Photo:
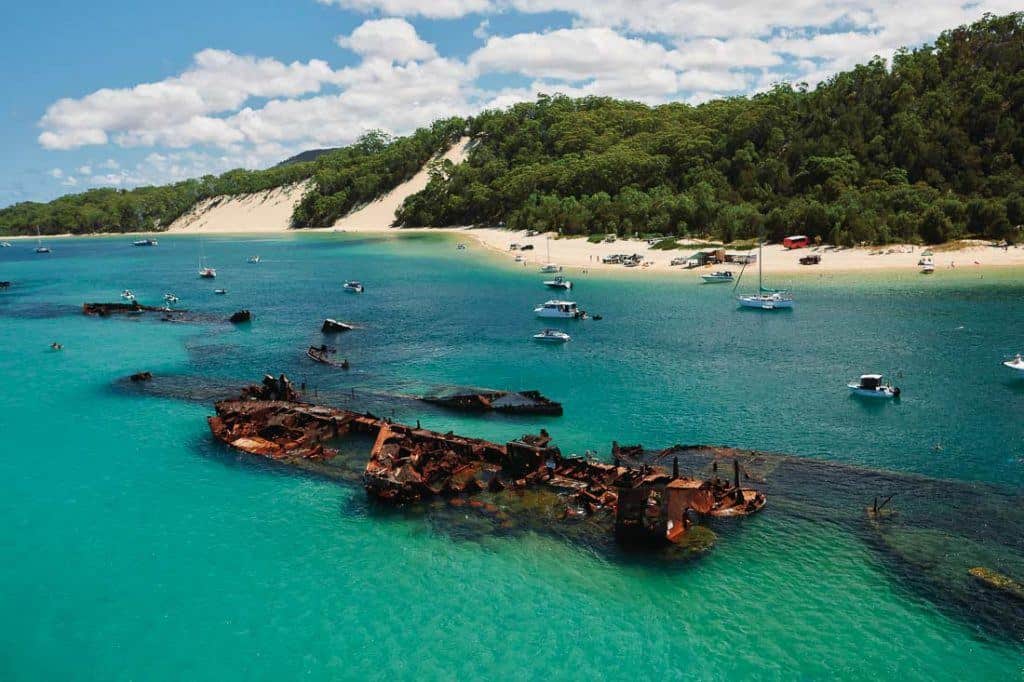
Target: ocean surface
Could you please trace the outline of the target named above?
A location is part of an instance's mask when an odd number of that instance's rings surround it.
[[[133,248],[126,237],[56,240],[50,256],[36,255],[28,241],[0,251],[0,280],[13,280],[0,305],[0,680],[441,679],[1020,679],[1024,672],[1023,613],[1010,603],[976,614],[970,602],[993,597],[963,578],[963,567],[985,559],[1006,573],[1024,567],[1020,519],[1024,483],[1024,384],[1000,363],[1024,347],[1024,273],[960,270],[924,278],[913,272],[869,277],[800,275],[770,282],[795,286],[799,306],[792,312],[739,311],[728,286],[700,285],[681,275],[569,275],[578,283],[570,298],[604,319],[543,324],[531,310],[549,297],[537,272],[440,235],[364,237],[324,234],[255,238],[160,237],[157,248]],[[863,481],[829,513],[811,513],[799,504],[800,488],[753,518],[717,528],[718,546],[700,560],[668,566],[595,549],[538,529],[495,535],[424,513],[391,514],[369,503],[361,487],[312,477],[241,456],[214,442],[205,425],[213,403],[201,393],[255,382],[266,372],[287,374],[330,402],[498,441],[546,427],[564,451],[608,456],[612,440],[658,448],[678,443],[724,444],[837,463],[835,479]],[[466,417],[412,402],[409,396],[455,386],[536,389],[566,405],[561,418]],[[874,537],[861,511],[886,486],[873,484],[876,469],[894,472],[918,491],[918,519],[906,533]],[[174,325],[157,318],[86,318],[79,311],[85,301],[116,301],[125,287],[153,306],[169,291],[202,320]],[[330,341],[353,366],[348,373],[309,362],[303,349],[325,341],[318,328],[326,316],[354,322],[361,328]],[[886,373],[904,392],[898,403],[873,403],[849,397],[845,382],[871,370]],[[992,498],[991,509],[954,509],[954,531],[928,527],[950,495]],[[193,395],[142,394],[122,379],[143,369]],[[545,326],[563,327],[574,339],[561,348],[535,344],[529,337]],[[214,283],[196,277],[201,249],[220,274]],[[242,307],[253,311],[253,323],[236,327],[221,321]],[[828,503],[832,475],[814,481],[813,496]],[[362,296],[342,292],[345,279],[361,279],[368,289]],[[891,504],[898,513],[911,507],[898,494]],[[984,532],[993,522],[1018,532]]]

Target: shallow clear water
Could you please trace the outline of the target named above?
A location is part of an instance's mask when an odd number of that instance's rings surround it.
[[[798,308],[790,314],[736,311],[727,286],[700,286],[680,277],[579,276],[572,298],[604,320],[558,323],[575,337],[563,348],[532,344],[532,306],[550,297],[536,272],[459,250],[445,237],[359,238],[343,235],[298,235],[269,239],[208,239],[204,250],[220,275],[214,284],[197,279],[198,240],[162,236],[158,248],[132,248],[124,237],[57,241],[50,257],[34,255],[28,242],[0,251],[0,277],[16,283],[0,295],[0,515],[0,642],[0,676],[6,679],[346,678],[613,678],[687,674],[701,679],[827,677],[996,678],[1020,676],[1023,647],[907,587],[862,539],[839,524],[768,510],[727,533],[706,559],[671,569],[611,559],[543,534],[467,538],[415,517],[388,515],[368,505],[361,489],[283,471],[236,456],[212,442],[205,425],[209,404],[133,395],[114,386],[117,378],[141,370],[239,382],[282,371],[324,393],[414,394],[451,384],[539,390],[567,405],[561,419],[468,418],[380,397],[378,404],[431,428],[499,439],[546,427],[564,451],[607,453],[612,439],[660,447],[676,443],[720,443],[966,481],[990,481],[1017,491],[1024,485],[1024,384],[999,365],[1004,356],[1024,349],[1024,277],[1017,273],[944,272],[931,279],[896,275],[859,283],[849,277],[796,277]],[[179,294],[182,307],[224,315],[248,307],[256,318],[249,327],[83,317],[82,301],[114,301],[125,286],[155,305],[166,290]],[[310,363],[302,355],[327,315],[364,326],[333,341],[353,365],[348,374]],[[872,369],[893,376],[905,393],[900,403],[872,404],[849,398],[844,382]],[[340,282],[362,278],[367,294],[344,294]]]

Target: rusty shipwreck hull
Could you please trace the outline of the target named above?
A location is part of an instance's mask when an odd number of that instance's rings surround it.
[[[544,431],[502,444],[450,433],[440,433],[353,411],[302,402],[286,376],[266,376],[261,384],[244,389],[241,399],[217,401],[216,415],[209,418],[210,430],[217,439],[247,453],[335,477],[338,470],[329,463],[339,453],[330,443],[349,434],[362,434],[375,439],[361,479],[366,490],[374,498],[390,504],[418,503],[433,498],[451,499],[454,503],[479,494],[546,490],[555,497],[563,518],[577,516],[615,518],[614,535],[624,542],[657,545],[688,542],[691,528],[700,516],[742,516],[761,510],[765,496],[756,490],[740,488],[738,476],[733,484],[720,479],[700,480],[679,477],[677,461],[672,471],[651,465],[605,464],[576,457],[564,457]],[[709,531],[700,536],[702,547],[710,546]]]

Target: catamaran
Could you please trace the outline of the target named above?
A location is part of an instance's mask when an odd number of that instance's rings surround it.
[[[537,317],[568,319],[576,319],[580,318],[585,314],[579,310],[575,302],[558,300],[550,300],[533,309]]]
[[[751,308],[763,310],[790,309],[794,307],[794,298],[789,290],[777,290],[765,288],[763,284],[763,259],[762,255],[763,243],[759,238],[758,252],[758,290],[756,294],[742,295],[736,297],[740,307]],[[743,271],[741,270],[740,276],[736,281],[736,288],[739,284]]]

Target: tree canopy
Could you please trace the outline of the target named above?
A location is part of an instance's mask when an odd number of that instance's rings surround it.
[[[129,190],[97,189],[43,203],[24,202],[0,211],[0,232],[78,232],[162,229],[201,199],[256,191],[306,180],[312,185],[293,213],[293,227],[324,226],[408,179],[435,154],[467,131],[475,141],[466,163],[436,166],[426,189],[409,197],[398,212],[397,225],[414,226],[493,224],[577,234],[637,232],[705,236],[727,241],[764,234],[773,240],[796,232],[837,244],[946,241],[968,235],[1018,240],[1024,217],[1024,13],[986,17],[974,24],[945,32],[933,44],[898,52],[889,64],[877,57],[810,90],[803,84],[782,84],[754,96],[722,99],[695,106],[679,103],[656,106],[599,97],[538,96],[536,101],[484,112],[469,119],[449,118],[395,140],[378,132],[311,160],[258,171],[237,170],[164,186]]]

